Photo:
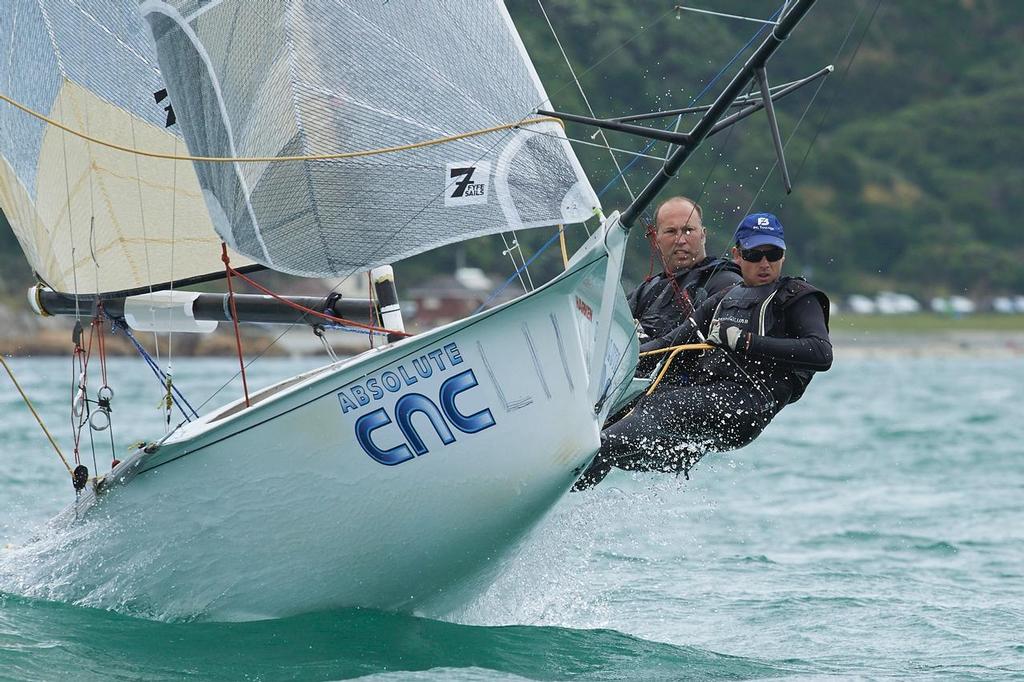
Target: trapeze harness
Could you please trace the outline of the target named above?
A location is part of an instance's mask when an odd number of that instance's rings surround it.
[[[674,275],[683,298],[681,303],[675,295],[677,287],[673,286],[669,275],[661,273],[644,282],[630,295],[628,303],[633,316],[640,322],[643,332],[652,339],[666,334],[676,327],[711,295],[741,281],[738,266],[730,260],[708,257],[698,265],[681,274]]]
[[[771,352],[778,341],[795,339],[787,327],[793,306],[806,297],[814,297],[821,306],[827,334],[830,306],[826,295],[799,277],[783,277],[774,283],[758,287],[736,286],[726,293],[716,308],[710,325],[734,326],[752,334],[753,347],[745,352],[727,354],[720,351],[709,353],[699,367],[694,383],[712,383],[718,380],[748,380],[770,391],[775,412],[800,398],[816,371],[805,364],[820,364],[816,358],[801,358],[798,353]],[[787,360],[776,359],[781,355],[786,355]]]

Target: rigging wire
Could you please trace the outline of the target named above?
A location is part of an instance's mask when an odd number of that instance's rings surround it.
[[[847,64],[842,78],[839,85],[836,89],[837,93],[841,91],[841,86],[850,70],[851,65],[855,59],[878,10],[882,0],[877,0],[875,7],[863,31],[851,57]],[[785,148],[793,138],[797,130],[809,111],[824,84],[824,80],[821,80],[812,97],[786,142],[783,148]],[[794,174],[794,179],[802,168],[819,133],[823,122],[836,98],[834,95],[820,120],[814,135],[807,149],[796,174]],[[838,58],[852,34],[855,27],[859,20],[864,8],[863,4],[849,27],[845,37],[837,51],[833,63],[838,62]],[[775,163],[768,172],[760,188],[759,188],[746,212],[749,213],[772,173],[778,164],[777,158]],[[730,359],[747,377],[756,388],[764,395],[764,393],[754,380],[737,362],[730,354],[727,354]],[[620,365],[625,354],[624,352],[619,361]],[[638,323],[636,329],[640,328]],[[673,356],[669,356],[671,361]],[[616,372],[618,367],[617,363]]]
[[[71,185],[68,170],[66,134],[62,134],[62,151],[65,182],[66,206],[68,218],[68,236],[71,247],[71,259],[74,291],[75,295],[75,320],[80,323],[81,317],[81,312],[78,298],[79,290],[77,272],[77,260],[72,217],[70,189]],[[63,96],[59,96],[58,101],[59,116],[63,119],[64,115]]]
[[[149,296],[153,294],[152,285],[153,279],[149,251],[145,212],[141,178],[141,172],[139,164],[139,155],[134,155],[134,159],[136,174],[137,191],[140,213],[140,225],[142,229],[142,239],[147,278],[149,285]],[[154,328],[153,337],[157,361],[160,362],[160,345],[155,318],[156,312],[151,306],[150,311],[151,322]],[[134,122],[134,117],[129,117],[130,127],[133,147],[136,144],[136,136]]]
[[[501,255],[509,255],[515,273],[518,277],[521,285],[524,291],[528,291],[533,288],[528,288],[522,274],[526,266],[519,267],[514,256],[514,252],[518,250],[518,253],[525,263],[521,249],[516,249],[519,245],[518,241],[514,236],[512,245],[510,246],[506,237],[506,233],[502,232],[500,235],[505,248]]]
[[[176,234],[177,175],[177,161],[171,159],[172,174],[171,217],[170,222],[171,232],[169,269],[170,293],[173,297],[174,290],[174,277]],[[171,376],[173,368],[173,331],[169,331],[167,341],[168,367],[167,374]],[[174,152],[177,153],[179,138],[174,135]],[[167,315],[169,326],[173,316],[172,312],[168,308]]]
[[[585,75],[610,58],[635,40],[652,26],[658,23],[673,11],[669,9],[657,17],[646,26],[642,27],[619,45],[579,73],[579,77]],[[388,244],[410,225],[426,210],[428,205],[447,190],[446,186],[428,201],[403,224],[394,230],[381,241],[379,249]],[[740,49],[726,65],[691,102],[695,102],[707,92],[721,77],[724,73],[746,48],[760,35],[760,30],[744,47]],[[519,268],[475,310],[474,315],[484,309],[520,275]],[[245,364],[246,368],[261,358],[287,334],[291,331],[291,328],[286,328],[272,340],[258,353]],[[522,267],[528,266],[554,243],[562,232],[557,232],[526,261]],[[201,403],[197,409],[202,409],[232,382],[240,373],[236,373],[230,378]],[[507,130],[515,129],[528,130],[532,132],[538,132],[523,126],[538,120],[532,120],[525,119],[519,123],[503,126]],[[485,156],[504,139],[500,138],[482,152],[477,161]],[[330,293],[334,293],[354,273],[350,273],[341,278],[340,282],[332,288]],[[22,107],[0,93],[0,99],[20,108]],[[613,179],[598,196],[607,191],[618,179],[621,175]],[[621,173],[625,174],[640,157],[636,157]],[[570,87],[571,83],[554,90],[552,94],[556,95],[567,87]],[[304,313],[296,318],[296,325],[309,313]],[[649,150],[653,143],[646,145],[643,151]],[[561,120],[555,119],[561,124]],[[418,146],[426,146],[425,143]]]
[[[777,21],[766,20],[714,11],[680,5],[676,5],[673,10],[680,11],[686,11],[727,18],[741,20],[763,24],[777,26],[779,22]]]
[[[565,139],[575,143],[604,149],[608,149],[635,157],[644,158],[657,161],[664,162],[666,158],[643,153],[643,151],[630,150],[618,147],[610,147],[605,144],[597,143],[587,140],[566,136]],[[528,132],[535,135],[545,136],[555,139],[562,139],[557,136],[552,134],[537,130],[523,128],[524,132]]]
[[[877,0],[874,8],[841,77],[833,95],[826,105],[809,144],[794,175],[794,180],[800,174],[809,155],[822,129],[825,120],[830,113],[846,80],[854,61],[882,3],[882,0]],[[862,5],[839,49],[833,62],[837,62],[842,49],[852,33],[853,29],[863,10],[865,5]]]
[[[826,107],[798,168],[793,176],[794,180],[802,169],[817,138],[825,119],[829,112],[849,73],[850,69],[871,26],[882,0],[877,0],[875,7],[869,18],[854,50],[845,68],[839,83],[835,90],[835,94]],[[783,146],[784,150],[788,147],[825,83],[823,78],[816,88],[806,108]],[[866,5],[861,5],[835,55],[832,63],[836,63],[850,38],[861,16]],[[771,176],[780,163],[776,159],[747,209],[748,215]],[[780,203],[780,207],[785,200],[785,196]]]
[[[565,50],[545,9],[542,0],[537,0],[538,5],[567,66],[588,110],[593,118],[596,118],[596,113],[591,105],[582,85],[574,70]],[[608,152],[617,171],[621,174],[622,170],[616,157],[612,150],[603,129],[598,129],[598,132]],[[623,177],[623,183],[629,195],[631,200],[635,200],[636,196],[626,181]]]
[[[765,32],[767,26],[762,26],[734,55],[690,102],[687,106],[692,106],[698,101],[715,85],[738,58]],[[624,173],[628,172],[639,160],[635,159],[624,168],[623,172],[612,178],[598,194],[598,198],[602,196],[618,182],[620,178],[624,178]],[[656,143],[653,139],[641,151],[647,153]],[[784,8],[786,3],[784,3],[770,18],[775,19]]]
[[[766,31],[767,25],[761,27],[735,55],[729,61],[702,90],[698,95],[693,98],[688,106],[693,106],[717,82],[736,59],[752,45],[757,38]],[[608,392],[612,388],[611,384],[614,377],[627,354],[627,349],[623,349],[618,360],[598,401],[599,405],[604,403],[608,396]],[[711,169],[706,177],[699,193],[695,201],[699,202],[701,200],[712,175],[717,168],[719,160],[723,157],[721,151]],[[673,293],[675,298],[682,303],[685,311],[687,296],[685,298],[673,276],[670,280],[670,284],[673,288]],[[739,364],[732,356],[727,354],[729,358],[751,381],[755,388],[764,396],[764,391],[756,383],[753,379]],[[773,19],[781,15],[789,2],[786,0],[776,11],[771,17]],[[726,147],[734,129],[730,127],[725,142],[723,143],[722,150]],[[640,328],[640,322],[636,321],[633,332],[635,335]],[[664,257],[661,255],[663,267],[667,273],[667,263],[664,262]],[[652,141],[645,147],[644,152],[652,146],[655,141]],[[675,357],[674,353],[668,359],[667,364],[669,364]],[[712,270],[711,276],[713,277],[718,268]],[[606,190],[610,187],[611,183],[605,187]],[[753,83],[749,88],[753,89]],[[630,165],[636,162],[636,158]],[[692,315],[692,304],[691,306],[691,317]],[[676,125],[678,128],[678,118]],[[613,178],[613,183],[614,181],[618,178]]]
[[[247,380],[245,372],[246,365],[244,361],[239,329],[239,324],[236,303],[232,283],[232,276],[233,272],[229,260],[226,243],[222,243],[222,260],[225,267],[230,309],[233,324],[242,381],[245,404],[247,408],[251,406],[250,398],[247,385]]]
[[[37,422],[67,470],[69,474],[73,474],[72,469],[67,459],[61,450],[55,439],[46,426],[38,412],[18,381],[2,353],[0,353],[0,364],[2,364],[29,410]]]
[[[123,332],[128,340],[132,343],[136,350],[153,372],[159,381],[161,387],[166,387],[167,383],[166,376],[153,359],[145,348],[135,337],[132,333],[130,328],[124,323],[113,319],[114,328]],[[183,422],[178,426],[192,420],[181,406],[183,404],[191,411],[194,418],[198,418],[199,414],[191,405],[177,386],[173,384],[172,389],[175,395],[175,404],[185,418],[185,422]]]

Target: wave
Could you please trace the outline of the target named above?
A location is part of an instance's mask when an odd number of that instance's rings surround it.
[[[191,676],[209,680],[230,679],[334,679],[416,672],[438,679],[504,679],[511,675],[533,679],[609,678],[660,679],[669,678],[740,679],[808,672],[799,662],[778,662],[724,655],[699,648],[651,641],[608,629],[585,630],[550,626],[470,626],[406,615],[361,609],[336,610],[274,620],[239,623],[171,623],[145,620],[113,612],[0,593],[0,667],[14,678],[45,678],[55,670],[76,670],[76,679],[144,678],[169,679]]]
[[[840,532],[817,536],[804,542],[806,546],[819,547],[850,543],[860,545],[873,545],[886,550],[907,550],[947,554],[954,554],[961,551],[957,544],[940,539],[908,534],[888,533],[873,531],[848,530]]]

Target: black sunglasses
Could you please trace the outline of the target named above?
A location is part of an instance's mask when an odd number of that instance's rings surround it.
[[[753,263],[757,263],[766,257],[769,262],[776,262],[782,259],[785,254],[785,249],[775,246],[767,250],[751,249],[741,249],[740,254],[743,260]]]

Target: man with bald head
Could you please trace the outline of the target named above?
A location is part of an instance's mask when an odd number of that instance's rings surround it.
[[[674,196],[661,203],[656,210],[653,240],[661,259],[663,271],[648,279],[629,295],[629,305],[634,318],[639,321],[642,329],[641,341],[660,338],[683,323],[702,302],[719,291],[730,288],[742,280],[739,268],[729,259],[708,257],[705,249],[706,231],[702,221],[702,210],[696,202],[684,196]]]

